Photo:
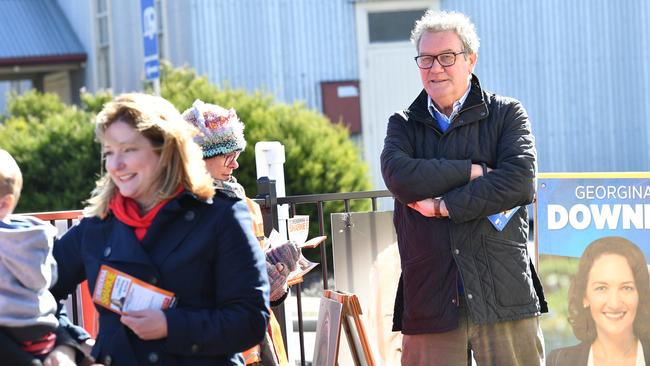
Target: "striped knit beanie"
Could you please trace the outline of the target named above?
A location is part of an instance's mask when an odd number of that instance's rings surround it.
[[[234,109],[226,109],[217,105],[205,103],[197,99],[193,104],[191,108],[187,109],[183,114],[184,119],[199,129],[199,133],[194,140],[202,149],[204,159],[226,154],[236,151],[243,151],[246,146],[246,141],[244,135],[244,125],[238,118]]]

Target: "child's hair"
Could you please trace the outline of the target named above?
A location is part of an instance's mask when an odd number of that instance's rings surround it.
[[[10,208],[13,210],[18,201],[22,187],[22,174],[16,162],[10,154],[6,150],[0,149],[0,197],[3,197],[9,194],[13,194],[15,198],[14,203],[14,207]]]

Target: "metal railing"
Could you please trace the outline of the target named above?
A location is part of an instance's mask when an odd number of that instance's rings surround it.
[[[333,193],[276,197],[275,182],[266,178],[260,178],[257,183],[259,193],[255,200],[260,205],[264,219],[265,232],[267,236],[273,229],[279,230],[278,205],[288,204],[291,218],[295,215],[297,206],[308,204],[316,205],[319,230],[319,235],[325,235],[324,203],[334,201],[343,202],[345,214],[351,212],[351,200],[371,200],[371,211],[378,211],[378,198],[389,198],[393,195],[387,190],[368,191],[341,193]],[[305,366],[304,324],[302,306],[302,283],[294,285],[297,304],[298,328],[301,366]],[[324,242],[320,247],[323,289],[328,290],[328,275],[327,246]],[[290,346],[286,343],[287,336],[285,326],[286,322],[280,321],[286,346]]]
[[[82,210],[74,210],[70,211],[56,211],[50,212],[30,213],[24,214],[34,216],[44,221],[49,221],[52,225],[56,227],[58,222],[64,222],[67,229],[71,228],[76,220],[80,218],[82,214]],[[67,304],[71,304],[71,309],[67,310],[71,312],[73,322],[78,325],[82,325],[83,323],[80,295],[80,287],[79,289],[71,294],[71,301]]]

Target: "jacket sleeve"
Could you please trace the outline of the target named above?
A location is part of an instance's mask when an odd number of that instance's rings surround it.
[[[381,156],[381,168],[384,181],[388,189],[399,201],[406,204],[428,198],[438,197],[457,187],[464,185],[469,181],[472,160],[426,159],[414,158],[415,150],[413,145],[415,141],[414,129],[408,126],[409,122],[400,114],[396,113],[389,119],[384,146]]]
[[[507,99],[503,108],[503,123],[495,123],[495,128],[502,126],[497,139],[497,156],[496,165],[491,172],[447,193],[443,197],[452,221],[456,223],[461,223],[480,218],[533,202],[535,193],[536,159],[535,141],[531,131],[531,127],[526,112],[520,103],[512,99]]]
[[[62,300],[75,291],[77,287],[85,278],[84,266],[82,261],[81,238],[83,228],[87,219],[83,219],[79,224],[72,227],[60,238],[54,242],[53,254],[57,264],[58,279],[55,285],[51,288],[51,292],[57,300]]]
[[[71,228],[59,239],[54,241],[53,255],[57,262],[58,275],[58,279],[56,283],[50,290],[57,300],[62,300],[66,298],[75,291],[77,287],[85,278],[84,268],[82,262],[80,240],[82,230],[81,226],[85,225],[84,218],[80,224],[76,225]],[[72,347],[75,351],[75,356],[78,364],[84,357],[84,353],[80,345],[91,336],[81,327],[74,324],[68,317],[67,311],[62,304],[58,304],[56,315],[59,322],[59,326],[56,331],[57,339],[56,345],[66,345]]]
[[[166,344],[167,351],[171,353],[191,355],[220,355],[241,352],[257,344],[263,339],[270,315],[269,304],[269,287],[264,256],[252,232],[251,219],[245,204],[241,200],[231,207],[227,213],[220,218],[216,231],[215,243],[218,247],[214,265],[216,288],[216,307],[211,309],[172,308],[165,311],[168,324],[168,336]]]

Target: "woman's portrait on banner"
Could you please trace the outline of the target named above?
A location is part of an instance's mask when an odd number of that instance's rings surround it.
[[[580,258],[577,272],[571,283],[568,293],[568,320],[575,336],[581,342],[577,345],[559,348],[552,351],[547,358],[547,365],[553,366],[602,365],[630,365],[634,366],[650,364],[650,295],[650,276],[645,256],[638,246],[625,238],[616,236],[607,236],[595,240],[589,244]]]

